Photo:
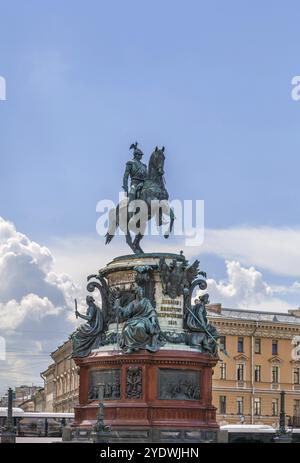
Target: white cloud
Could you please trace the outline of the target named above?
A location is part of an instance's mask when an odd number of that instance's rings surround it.
[[[49,271],[53,263],[53,259],[49,250],[47,247],[41,246],[37,243],[31,240],[23,234],[17,231],[12,223],[7,221],[0,217],[0,265],[5,265],[5,261],[11,258],[23,255],[30,258],[31,261],[36,264],[45,272]]]
[[[224,307],[245,309],[266,310],[284,312],[290,309],[296,308],[285,300],[285,295],[289,293],[294,293],[300,298],[300,286],[297,282],[287,287],[281,286],[279,287],[270,285],[264,281],[262,273],[257,270],[253,267],[243,267],[238,261],[226,261],[226,268],[227,278],[218,282],[212,279],[208,279],[208,290],[211,302],[221,302]]]
[[[216,255],[225,259],[236,260],[245,265],[254,265],[278,275],[296,277],[300,277],[300,228],[283,228],[259,227],[255,228],[247,227],[235,227],[237,228],[221,229],[216,230],[210,229],[206,230],[204,244],[199,251]]]
[[[7,350],[7,358],[5,362],[1,361],[0,376],[0,384],[2,390],[10,384],[23,383],[34,377],[39,381],[39,374],[50,362],[50,352],[56,349],[59,343],[65,341],[77,323],[74,316],[74,298],[77,297],[81,301],[83,296],[79,287],[74,284],[70,276],[64,273],[54,272],[54,259],[49,249],[31,240],[25,235],[17,231],[14,225],[0,217],[0,336],[5,338]]]
[[[78,295],[79,289],[67,274],[54,272],[54,259],[49,249],[31,240],[25,235],[17,231],[12,223],[6,221],[0,217],[0,304],[8,303],[13,300],[19,302],[25,297],[29,295],[35,295],[42,299],[47,298],[56,307],[67,307],[73,297]]]
[[[13,299],[6,303],[0,303],[0,324],[1,330],[15,330],[26,318],[31,320],[40,321],[45,317],[49,315],[58,315],[62,308],[55,307],[47,297],[41,298],[34,294],[28,294],[22,298],[20,303]]]

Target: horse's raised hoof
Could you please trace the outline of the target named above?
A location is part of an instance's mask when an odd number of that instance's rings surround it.
[[[105,244],[109,244],[111,241],[114,235],[110,235],[108,232],[105,236],[106,240],[105,239]]]

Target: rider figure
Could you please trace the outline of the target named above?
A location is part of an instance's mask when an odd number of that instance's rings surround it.
[[[129,199],[129,201],[139,199],[140,192],[147,177],[147,168],[146,164],[142,163],[141,160],[143,153],[139,148],[137,148],[138,143],[137,142],[129,147],[134,150],[133,153],[134,158],[126,163],[126,167],[123,179],[123,188]],[[128,180],[129,176],[131,180],[130,189],[128,193]]]

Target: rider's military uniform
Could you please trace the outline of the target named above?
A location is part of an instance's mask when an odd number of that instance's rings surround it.
[[[139,194],[142,187],[147,177],[147,166],[138,159],[134,159],[127,162],[125,171],[123,179],[123,188],[127,193],[128,189],[128,179],[130,176],[131,182],[130,189],[128,195],[129,201],[131,201],[139,198]],[[143,155],[142,151],[135,147],[134,155],[139,154]]]

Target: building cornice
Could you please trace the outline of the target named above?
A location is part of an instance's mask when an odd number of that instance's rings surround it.
[[[279,339],[292,339],[295,334],[300,334],[300,325],[290,325],[278,323],[258,322],[252,320],[248,322],[244,320],[230,319],[223,319],[211,317],[209,321],[217,328],[221,335],[237,335],[252,336],[255,328],[255,337],[262,337],[271,338],[275,337]]]

